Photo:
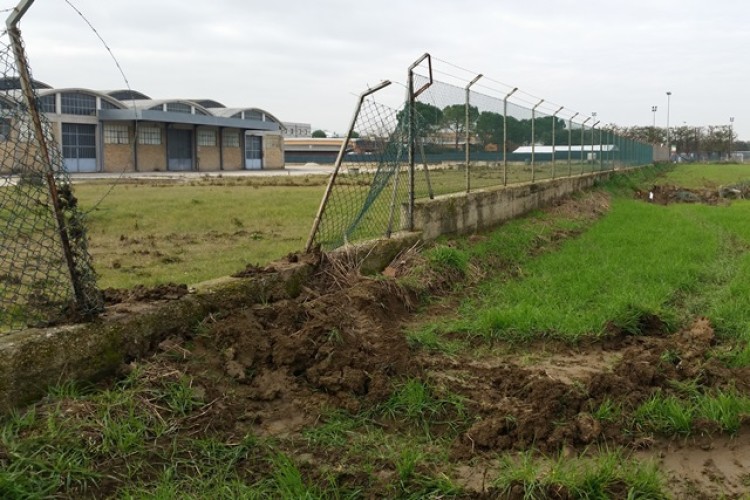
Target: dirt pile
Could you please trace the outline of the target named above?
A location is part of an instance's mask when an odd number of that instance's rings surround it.
[[[703,203],[711,205],[715,205],[728,203],[734,199],[745,199],[750,197],[750,184],[738,184],[736,185],[723,186],[716,188],[704,188],[696,189],[670,185],[655,185],[651,188],[647,190],[638,190],[634,192],[634,197],[641,200],[662,205],[674,203]]]
[[[673,335],[665,336],[656,331],[650,335],[632,336],[622,335],[609,341],[606,346],[590,346],[574,352],[567,346],[547,346],[558,363],[567,356],[575,356],[580,364],[589,349],[592,360],[607,353],[612,366],[604,364],[593,370],[582,366],[577,375],[559,377],[553,366],[524,367],[509,359],[494,366],[487,366],[475,360],[453,361],[448,365],[434,358],[427,360],[431,376],[466,398],[477,421],[454,443],[455,458],[467,458],[481,451],[524,450],[535,447],[548,453],[571,447],[580,448],[600,441],[634,447],[647,446],[651,439],[646,433],[624,432],[634,409],[656,393],[679,395],[679,383],[688,382],[699,385],[705,391],[716,389],[735,390],[743,394],[750,394],[750,372],[746,369],[731,369],[707,354],[716,339],[707,318],[698,318],[691,326]],[[621,413],[605,415],[601,409],[614,404],[621,405]]]
[[[206,401],[216,401],[208,415],[213,427],[240,434],[253,430],[262,434],[288,434],[314,422],[323,407],[338,407],[354,412],[377,403],[388,397],[393,389],[392,382],[413,372],[406,340],[399,330],[400,319],[408,313],[414,301],[407,291],[397,286],[393,281],[365,278],[333,261],[322,259],[312,280],[305,285],[297,298],[253,305],[241,309],[223,311],[209,317],[195,330],[162,342],[159,353],[149,363],[159,364],[163,370],[176,370],[191,379],[194,388]],[[268,272],[262,269],[248,269],[243,274]]]

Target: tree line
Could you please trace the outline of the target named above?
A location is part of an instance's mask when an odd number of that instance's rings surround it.
[[[731,151],[750,151],[750,142],[738,140],[733,128],[727,125],[690,126],[683,125],[669,128],[669,142],[678,153],[692,155],[717,155],[721,156],[727,154]],[[617,133],[628,138],[652,144],[667,144],[667,127],[640,126],[624,127],[613,126]]]

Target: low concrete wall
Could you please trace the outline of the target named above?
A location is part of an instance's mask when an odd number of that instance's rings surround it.
[[[202,286],[200,290],[175,301],[153,304],[126,304],[127,312],[110,311],[102,318],[92,323],[44,329],[31,329],[0,336],[0,415],[44,397],[49,387],[66,381],[91,382],[115,373],[122,365],[152,352],[159,343],[170,335],[190,330],[211,313],[233,307],[298,296],[304,281],[315,267],[312,263],[300,262],[249,278],[223,278]]]
[[[545,206],[574,192],[590,188],[595,182],[609,178],[613,172],[598,172],[576,177],[540,181],[535,183],[480,190],[474,192],[441,196],[431,200],[417,200],[415,204],[414,217],[414,230],[421,232],[423,240],[431,240],[445,234],[463,234],[486,229],[535,209]],[[401,221],[407,221],[406,206],[402,206]]]

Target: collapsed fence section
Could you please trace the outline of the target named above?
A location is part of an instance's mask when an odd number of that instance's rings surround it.
[[[62,161],[61,153],[53,136],[55,132],[39,111],[42,104],[26,62],[24,49],[17,28],[9,22],[9,30],[0,37],[0,161],[0,332],[30,326],[43,326],[65,319],[91,315],[101,308],[101,299],[87,246],[86,229]]]
[[[616,125],[603,125],[594,112],[589,117],[536,98],[531,102],[518,97],[517,87],[492,96],[488,91],[478,92],[482,75],[476,75],[463,86],[434,80],[432,58],[426,53],[408,69],[407,100],[399,110],[377,103],[373,94],[388,83],[369,90],[362,95],[308,240],[307,251],[317,245],[327,251],[352,242],[386,236],[401,229],[413,229],[414,200],[566,177],[571,177],[651,164],[654,156],[653,146],[618,135]]]

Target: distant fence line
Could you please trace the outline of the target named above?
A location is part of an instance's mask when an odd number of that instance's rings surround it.
[[[377,102],[373,95],[391,83],[387,81],[361,94],[350,128],[334,161],[335,167],[308,239],[307,251],[317,245],[328,250],[364,239],[391,235],[395,231],[413,229],[414,200],[489,188],[650,164],[654,161],[654,148],[649,144],[627,138],[617,133],[615,125],[602,125],[595,115],[585,116],[539,100],[528,106],[511,101],[518,88],[511,89],[500,99],[470,89],[482,76],[478,76],[462,87],[433,79],[433,62],[430,54],[425,54],[408,70],[407,100],[401,109],[394,109]],[[321,153],[320,162],[333,156]]]

